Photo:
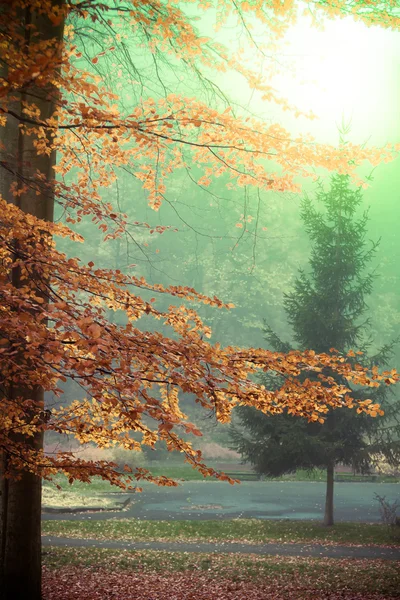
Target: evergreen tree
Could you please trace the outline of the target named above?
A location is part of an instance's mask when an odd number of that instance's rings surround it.
[[[329,192],[320,185],[315,197],[322,210],[307,196],[303,199],[301,216],[312,244],[308,273],[300,269],[293,291],[285,296],[284,307],[288,321],[293,328],[295,344],[302,349],[313,349],[318,353],[329,352],[332,348],[348,356],[355,362],[379,365],[388,364],[395,342],[389,343],[373,356],[367,356],[373,342],[368,335],[369,321],[366,317],[367,307],[366,298],[372,291],[374,275],[366,270],[377,249],[378,243],[366,243],[368,212],[356,216],[362,200],[361,188],[352,190],[348,176],[336,174],[332,177]],[[275,476],[301,469],[324,468],[327,473],[327,484],[324,525],[333,525],[333,500],[334,468],[338,463],[350,466],[362,473],[368,472],[377,452],[383,453],[393,464],[399,457],[398,430],[395,420],[395,405],[388,397],[389,389],[382,385],[374,390],[353,386],[351,394],[355,399],[379,401],[385,412],[384,416],[375,419],[355,411],[329,411],[323,423],[302,421],[286,413],[271,416],[263,415],[249,407],[238,407],[237,412],[241,426],[231,429],[232,446],[263,475]],[[267,344],[276,351],[288,352],[293,346],[281,340],[270,328],[265,327]],[[280,377],[267,375],[263,381],[269,389],[281,386]],[[363,355],[352,353],[358,347]]]

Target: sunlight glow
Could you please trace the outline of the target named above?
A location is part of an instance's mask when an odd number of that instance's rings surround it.
[[[323,32],[310,27],[309,22],[304,19],[288,32],[285,56],[294,67],[295,77],[285,74],[279,75],[274,83],[277,88],[302,110],[312,110],[318,117],[319,124],[330,133],[337,130],[336,125],[344,118],[352,121],[355,130],[363,131],[365,138],[376,134],[388,138],[394,127],[399,129],[397,111],[399,90],[397,84],[400,65],[398,55],[399,38],[396,34],[376,28],[368,28],[364,25],[350,20],[339,20],[327,23]]]

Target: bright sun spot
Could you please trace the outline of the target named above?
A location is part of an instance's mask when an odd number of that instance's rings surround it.
[[[364,25],[350,20],[339,20],[327,23],[323,32],[312,28],[306,20],[302,20],[298,25],[289,30],[287,37],[288,44],[284,53],[288,62],[292,62],[294,75],[282,74],[276,78],[275,85],[289,100],[299,108],[306,111],[311,110],[319,117],[319,123],[328,134],[337,133],[336,124],[341,122],[343,116],[346,121],[351,120],[355,130],[362,132],[365,137],[385,131],[390,132],[393,128],[393,118],[398,123],[397,116],[398,88],[395,83],[399,74],[399,39],[390,32],[376,28],[368,28]]]

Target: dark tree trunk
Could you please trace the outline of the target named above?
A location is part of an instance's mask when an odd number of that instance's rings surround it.
[[[41,481],[39,477],[24,471],[20,480],[3,480],[2,491],[5,495],[2,499],[1,525],[2,543],[2,577],[0,589],[0,597],[4,600],[36,600],[41,598]]]
[[[332,526],[334,523],[334,501],[333,497],[334,487],[334,463],[332,462],[327,465],[327,477],[326,496],[325,507],[324,520],[323,522],[324,526]]]
[[[41,478],[27,470],[16,473],[10,465],[7,449],[3,448],[0,454],[0,600],[41,600]],[[39,156],[33,142],[34,136],[25,135],[20,131],[18,116],[23,116],[22,108],[26,92],[32,92],[28,100],[35,103],[42,121],[53,115],[58,93],[52,88],[35,88],[21,92],[15,91],[10,107],[14,115],[7,115],[6,127],[0,127],[0,134],[3,147],[0,151],[1,156],[0,193],[9,202],[18,206],[22,211],[47,221],[53,221],[54,198],[51,184],[54,178],[55,153]],[[63,23],[54,24],[46,15],[36,13],[29,7],[16,9],[12,2],[1,6],[2,15],[17,21],[20,31],[25,37],[26,49],[30,44],[31,31],[35,31],[39,39],[54,39],[61,43],[63,31]],[[6,382],[6,394],[13,399],[33,399],[32,417],[44,411],[43,390],[29,386],[24,387],[24,382],[13,383]],[[38,194],[33,185],[15,197],[10,191],[10,184],[20,181],[33,181],[38,171],[50,185],[44,185]],[[22,444],[39,450],[43,448],[43,432],[38,432],[31,437],[18,439]],[[20,274],[15,268],[10,274],[10,280],[15,287],[20,287]],[[20,360],[27,372],[25,377],[29,381],[29,370],[35,368],[21,356]],[[54,0],[54,4],[61,6],[64,0]],[[3,67],[2,75],[7,77],[7,68]]]

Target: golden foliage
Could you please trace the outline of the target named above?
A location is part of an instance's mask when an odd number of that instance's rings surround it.
[[[296,190],[295,175],[310,175],[317,166],[351,174],[364,159],[374,164],[391,156],[392,148],[366,149],[348,144],[340,149],[317,144],[307,136],[294,139],[282,127],[218,110],[196,99],[171,93],[162,98],[147,97],[127,109],[94,70],[123,43],[120,32],[103,50],[88,58],[93,70],[81,69],[82,55],[73,38],[74,28],[89,28],[103,20],[114,33],[123,22],[124,33],[146,37],[151,52],[164,52],[196,69],[198,64],[218,72],[234,68],[267,99],[291,109],[271,87],[226,50],[209,39],[200,37],[185,13],[173,1],[125,2],[115,14],[114,5],[94,2],[64,3],[47,0],[12,0],[7,11],[0,11],[0,46],[5,67],[0,88],[1,126],[18,123],[18,135],[31,140],[34,152],[29,178],[22,178],[14,156],[2,160],[2,168],[13,174],[12,202],[0,196],[0,339],[1,381],[4,392],[1,411],[0,446],[8,452],[10,472],[27,468],[48,478],[59,469],[74,479],[87,481],[96,474],[122,487],[130,485],[131,477],[117,473],[116,465],[107,461],[82,461],[66,451],[51,457],[23,442],[40,430],[73,434],[80,443],[94,442],[100,449],[119,444],[128,449],[139,450],[142,444],[153,446],[158,439],[165,440],[169,450],[179,450],[201,473],[233,481],[203,464],[202,455],[183,439],[182,433],[201,434],[180,409],[181,393],[191,393],[206,410],[214,411],[218,421],[228,422],[234,405],[247,404],[272,415],[283,411],[320,422],[330,407],[352,406],[348,388],[323,374],[328,369],[359,385],[391,384],[399,380],[396,373],[369,372],[358,364],[351,366],[341,354],[317,355],[313,351],[282,354],[260,349],[222,348],[205,340],[211,333],[193,309],[178,305],[160,312],[154,299],[148,302],[138,295],[144,290],[226,309],[233,306],[185,287],[150,284],[140,277],[80,264],[79,259],[66,257],[55,248],[54,235],[82,241],[69,227],[34,217],[34,198],[27,210],[20,209],[20,199],[50,194],[62,205],[70,225],[89,214],[106,237],[122,235],[127,226],[127,215],[117,213],[114,206],[103,201],[101,192],[116,180],[119,167],[127,167],[136,179],[141,181],[151,207],[157,210],[162,203],[169,174],[194,162],[204,170],[199,183],[206,187],[214,177],[225,175],[237,187],[252,185],[264,190]],[[195,3],[201,8],[218,7],[220,23],[234,13],[239,19],[252,13],[278,37],[295,18],[297,4],[293,0],[234,3],[225,1]],[[45,411],[35,404],[34,391],[40,388],[60,396],[59,382],[71,377],[85,389],[87,397],[67,407]],[[257,370],[274,371],[286,377],[282,388],[273,392],[253,382]],[[172,329],[174,336],[141,330],[137,321],[148,315]],[[35,167],[35,159],[57,155],[56,180]],[[345,2],[327,3],[307,2],[331,14],[358,3]],[[174,485],[170,479],[152,476],[146,469],[139,468],[131,475],[138,480],[147,478],[161,485]],[[124,310],[128,323],[122,327],[106,320],[106,310]],[[379,405],[358,401],[356,409],[374,416],[380,413]],[[66,19],[65,40],[61,43],[50,33]],[[273,160],[281,174],[266,173],[264,160]],[[22,8],[30,11],[29,36],[21,15]],[[309,371],[310,377],[299,383],[298,374]],[[354,14],[364,20],[373,18],[355,9]],[[395,26],[394,17],[386,18],[385,26]],[[8,393],[10,389],[24,389],[24,393]],[[153,228],[161,234],[164,226]]]

